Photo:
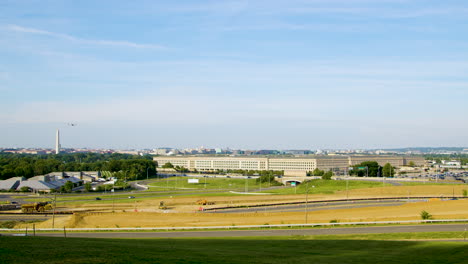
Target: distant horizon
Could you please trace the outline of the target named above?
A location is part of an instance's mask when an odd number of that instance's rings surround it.
[[[213,146],[243,149],[354,149],[399,148],[403,146],[468,146],[468,88],[468,2],[456,0],[438,1],[434,0],[420,1],[282,0],[260,1],[227,0],[133,1],[0,1],[0,136],[0,145],[10,147],[21,146],[54,147],[56,128],[61,130],[63,146],[87,146],[94,148],[140,149],[149,146],[167,146],[182,147]]]
[[[345,151],[360,150],[375,151],[382,150],[386,151],[399,150],[408,150],[429,149],[438,150],[463,149],[461,150],[467,149],[468,151],[468,147],[460,146],[451,146],[433,147],[429,146],[409,147],[383,148],[356,148],[352,149],[344,148],[324,148],[320,149],[298,148],[286,148],[282,149],[272,148],[240,148],[230,147],[226,148],[214,147],[209,147],[203,146],[203,149],[212,149],[235,150],[273,150],[284,151],[288,150],[307,151],[314,151],[321,150],[326,151],[330,150],[337,151]],[[128,149],[120,148],[98,147],[63,147],[60,149],[77,149],[100,150],[143,150],[166,149],[177,149],[181,150],[188,149],[201,149],[201,147],[155,147],[133,148]],[[54,147],[8,147],[0,146],[0,149],[33,149],[54,150]]]

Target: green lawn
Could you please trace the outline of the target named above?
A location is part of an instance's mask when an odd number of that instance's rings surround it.
[[[342,191],[346,190],[346,180],[324,180],[318,179],[309,181],[308,185],[309,189],[309,194],[314,194],[318,193],[331,194],[337,191]],[[277,194],[305,194],[307,189],[307,184],[303,183],[296,186],[297,187],[292,187],[280,189],[270,190],[265,191],[265,192]],[[380,182],[349,180],[348,183],[348,190],[355,189],[368,188],[377,187],[381,187],[384,185]],[[389,183],[384,186],[391,186]]]
[[[0,241],[0,263],[140,263],[273,263],[358,263],[362,264],[371,263],[466,263],[468,255],[468,243],[458,242],[395,241],[349,239],[345,239],[335,236],[317,238],[303,236],[248,238],[250,237],[238,238],[158,239],[102,239],[68,238],[22,237],[13,237],[1,236]]]
[[[243,179],[223,178],[183,177],[168,177],[170,178],[156,180],[149,184],[151,190],[190,189],[196,190],[211,189],[234,190],[244,190],[246,186],[251,190],[260,188],[260,184],[256,183],[256,179]],[[188,179],[199,179],[199,184],[188,183]],[[262,186],[264,187],[268,187],[268,183],[263,183]]]
[[[455,186],[460,185],[465,185],[466,187],[466,184],[464,184],[457,182],[437,182],[433,181],[427,182],[406,182],[402,181],[398,183],[400,183],[405,186],[411,186],[428,185],[451,185]]]

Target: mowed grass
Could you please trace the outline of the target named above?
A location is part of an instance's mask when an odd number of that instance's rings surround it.
[[[433,181],[421,182],[409,182],[401,181],[400,184],[406,186],[411,186],[428,185],[464,185],[468,187],[468,185],[458,182],[445,182],[441,181],[437,182]]]
[[[315,194],[319,193],[328,194],[332,194],[338,191],[342,191],[346,190],[347,184],[345,180],[325,180],[318,179],[314,180],[310,180],[307,185],[307,183],[303,183],[293,187],[278,189],[263,191],[265,192],[275,194],[305,194],[308,189],[309,194]],[[348,190],[357,189],[371,188],[376,187],[380,187],[384,186],[381,182],[365,181],[350,180],[348,183]],[[387,183],[385,186],[393,186]]]
[[[333,237],[318,239],[312,237],[294,236],[288,237],[234,238],[134,239],[104,239],[70,238],[22,237],[10,237],[2,236],[0,240],[0,263],[130,263],[282,263],[392,263],[466,263],[468,244],[460,242],[395,241],[342,239]]]
[[[149,184],[151,191],[157,190],[180,189],[211,189],[234,190],[244,190],[246,187],[250,190],[256,189],[260,188],[260,184],[256,183],[256,179],[251,178],[249,179],[220,178],[201,177],[170,177],[168,178],[156,180]],[[188,183],[188,179],[198,179],[200,183]],[[262,183],[263,188],[268,187],[268,183]]]

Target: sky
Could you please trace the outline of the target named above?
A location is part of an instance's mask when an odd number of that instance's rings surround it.
[[[330,149],[462,146],[468,146],[468,2],[463,0],[249,0],[108,1],[0,0],[0,148],[29,147],[54,148],[56,129],[60,129],[63,147],[111,148],[132,149],[167,147],[187,148],[198,147],[245,149]]]

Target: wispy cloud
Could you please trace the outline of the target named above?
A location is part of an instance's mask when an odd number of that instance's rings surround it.
[[[142,44],[128,41],[112,40],[108,40],[88,39],[76,37],[68,34],[58,33],[34,28],[26,27],[15,25],[7,25],[5,28],[6,30],[14,32],[31,34],[42,35],[63,39],[75,42],[93,45],[114,46],[143,49],[165,49],[165,47],[161,45],[147,44]]]

